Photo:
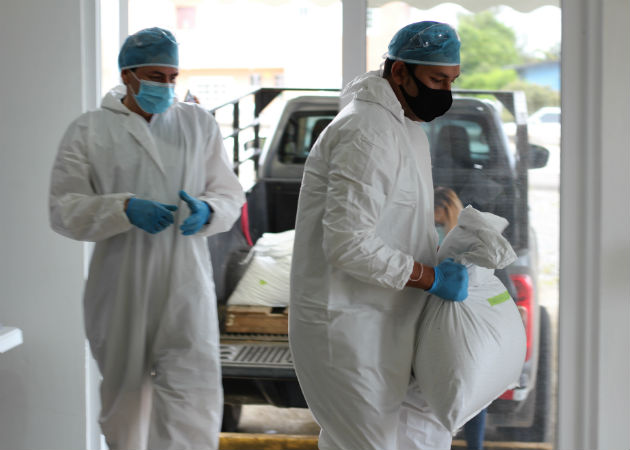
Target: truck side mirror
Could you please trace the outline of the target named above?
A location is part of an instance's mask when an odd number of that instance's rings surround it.
[[[539,145],[533,144],[529,144],[528,159],[528,168],[531,169],[541,168],[547,165],[549,157],[549,150]]]

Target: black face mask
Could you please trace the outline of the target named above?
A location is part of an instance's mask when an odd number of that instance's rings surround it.
[[[413,73],[414,66],[406,64],[408,72],[416,84],[419,92],[417,96],[413,97],[409,95],[401,84],[401,90],[407,103],[415,115],[422,120],[426,122],[430,122],[437,117],[446,113],[450,108],[452,104],[452,95],[450,90],[432,89],[423,84]]]

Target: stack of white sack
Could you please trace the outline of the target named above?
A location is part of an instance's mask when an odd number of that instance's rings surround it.
[[[228,300],[227,305],[238,305],[284,307],[288,306],[289,300],[289,289],[290,271],[294,238],[294,229],[279,233],[264,233],[252,248],[244,264],[249,264],[245,272]]]
[[[447,301],[435,296],[430,296],[424,309],[418,331],[418,345],[413,367],[417,383],[422,393],[442,424],[452,432],[456,431],[506,390],[517,385],[526,354],[526,336],[520,313],[501,281],[494,274],[494,269],[502,269],[514,261],[516,256],[508,241],[501,234],[509,222],[505,219],[489,213],[483,213],[469,206],[460,213],[457,226],[448,233],[438,251],[438,261],[453,258],[467,267],[469,276],[468,297],[462,302]]]

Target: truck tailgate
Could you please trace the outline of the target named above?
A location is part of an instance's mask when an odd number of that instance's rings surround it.
[[[277,308],[253,306],[227,306],[223,312],[223,322],[220,346],[220,354],[223,377],[232,378],[288,378],[292,379],[296,378],[288,341],[288,308]]]

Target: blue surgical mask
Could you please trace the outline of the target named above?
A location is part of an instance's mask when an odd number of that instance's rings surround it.
[[[132,70],[131,72],[133,75],[140,83],[140,87],[138,93],[134,93],[132,88],[130,90],[135,100],[139,107],[144,111],[150,114],[159,114],[167,110],[173,102],[175,96],[174,89],[175,85],[170,83],[162,83],[139,79]]]
[[[435,227],[437,231],[438,235],[438,245],[442,245],[440,244],[442,243],[446,233],[445,232],[444,225],[440,224],[435,224]]]

